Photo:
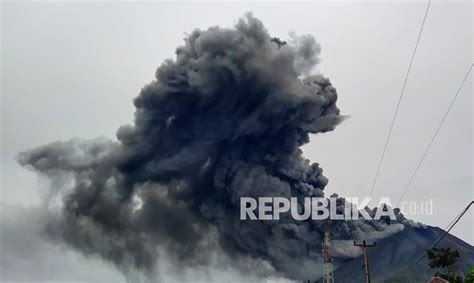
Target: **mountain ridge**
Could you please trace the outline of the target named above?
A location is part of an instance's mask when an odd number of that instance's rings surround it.
[[[404,230],[381,240],[377,241],[376,246],[369,249],[369,264],[372,282],[375,283],[393,283],[397,282],[410,283],[426,282],[438,271],[430,268],[426,257],[416,264],[416,266],[412,266],[422,255],[426,253],[424,250],[431,248],[442,235],[445,231],[441,228],[427,225],[405,225]],[[335,267],[334,274],[335,282],[342,282],[346,283],[357,282],[365,282],[364,261],[363,255],[355,258],[341,261],[334,262]],[[448,233],[438,245],[441,247],[449,247],[459,250],[460,256],[458,263],[459,271],[464,272],[467,266],[474,265],[474,247],[468,243]]]

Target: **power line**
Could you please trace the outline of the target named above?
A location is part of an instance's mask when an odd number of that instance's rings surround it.
[[[462,217],[469,209],[474,202],[474,201],[471,201],[463,210],[452,222],[447,226],[449,227],[436,242],[432,247],[436,247],[441,241],[451,230],[459,221]],[[410,270],[414,268],[418,263],[426,257],[426,255],[425,251],[428,246],[430,246],[434,239],[429,243],[429,244],[424,247],[422,252],[423,256],[418,259],[415,263],[410,265],[410,266],[405,272]]]
[[[414,258],[418,258],[413,264],[409,264],[411,265],[401,273],[405,273],[412,269],[426,257],[426,250],[432,243],[436,241],[437,242],[432,247],[436,247],[460,220],[463,216],[469,209],[474,202],[474,201],[471,201],[452,221],[448,224],[444,230],[444,232],[441,237],[437,240],[436,239],[436,237],[430,241],[427,245],[425,245],[420,254],[419,254]],[[343,279],[347,278],[351,275],[349,274],[350,275],[346,275]],[[418,256],[423,255],[420,257]]]
[[[421,249],[421,252],[414,258],[418,258],[413,265],[413,266],[419,263],[422,259],[426,257],[426,252],[425,252],[428,248],[430,246],[435,242],[437,241],[437,238],[435,237],[427,244]],[[463,214],[464,210],[463,210],[444,228],[444,231],[450,230],[451,229],[451,225]],[[408,268],[407,271],[411,269],[412,268]]]
[[[384,147],[382,153],[378,166],[370,192],[370,196],[372,196],[380,171],[390,139],[395,121],[398,114],[399,109],[404,92],[409,75],[410,74],[415,55],[420,41],[421,36],[425,23],[428,13],[431,2],[431,0],[429,0],[426,9],[423,20],[417,39],[411,58],[401,91],[398,100],[396,108],[389,130]]]
[[[411,183],[415,176],[432,144],[447,116],[455,101],[470,73],[472,69],[474,64],[471,63],[471,65],[466,74],[450,104],[438,127],[422,157],[410,179],[410,180],[398,202],[397,206],[407,191]],[[434,246],[436,246],[446,235],[465,213],[473,203],[471,200],[471,203],[451,221],[445,229],[445,234],[436,242]],[[423,249],[422,253],[423,253],[422,257],[417,260],[413,266],[417,264],[425,257],[424,250],[433,243],[437,239],[435,238],[426,245]]]
[[[474,202],[474,201],[471,201],[469,204],[457,219],[448,230],[446,230],[442,237],[435,243],[434,247],[436,247],[441,241],[451,230],[459,221],[462,217],[469,209]]]
[[[445,113],[436,130],[418,163],[407,184],[400,198],[397,203],[397,207],[405,195],[414,179],[426,156],[439,132],[449,113],[460,92],[462,89],[472,69],[474,64],[471,64],[465,76],[457,90],[457,91]]]

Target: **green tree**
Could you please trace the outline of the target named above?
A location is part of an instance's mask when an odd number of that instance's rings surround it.
[[[466,283],[474,283],[474,266],[469,266],[468,268],[467,266],[466,275],[464,281]]]
[[[455,249],[453,251],[450,247],[443,248],[439,248],[435,247],[427,251],[427,255],[429,260],[429,267],[433,268],[441,269],[435,275],[447,280],[452,283],[462,283],[462,279],[459,274],[459,271],[457,265],[457,261],[459,257],[459,251]]]

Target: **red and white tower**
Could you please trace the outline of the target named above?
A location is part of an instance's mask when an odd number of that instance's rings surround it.
[[[324,239],[322,248],[323,260],[323,283],[334,283],[333,270],[331,252],[331,244],[330,239],[329,224],[329,220],[328,218],[324,220]]]

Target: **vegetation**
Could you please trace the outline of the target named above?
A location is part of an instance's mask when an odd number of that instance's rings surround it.
[[[434,268],[441,269],[435,275],[446,280],[452,283],[462,283],[463,281],[462,277],[459,275],[459,271],[457,265],[457,261],[459,257],[459,251],[455,249],[453,251],[450,247],[444,248],[439,248],[435,247],[427,251],[427,255],[429,260],[429,267]]]
[[[468,267],[467,268],[466,275],[464,281],[464,283],[474,283],[474,266],[470,266]]]

